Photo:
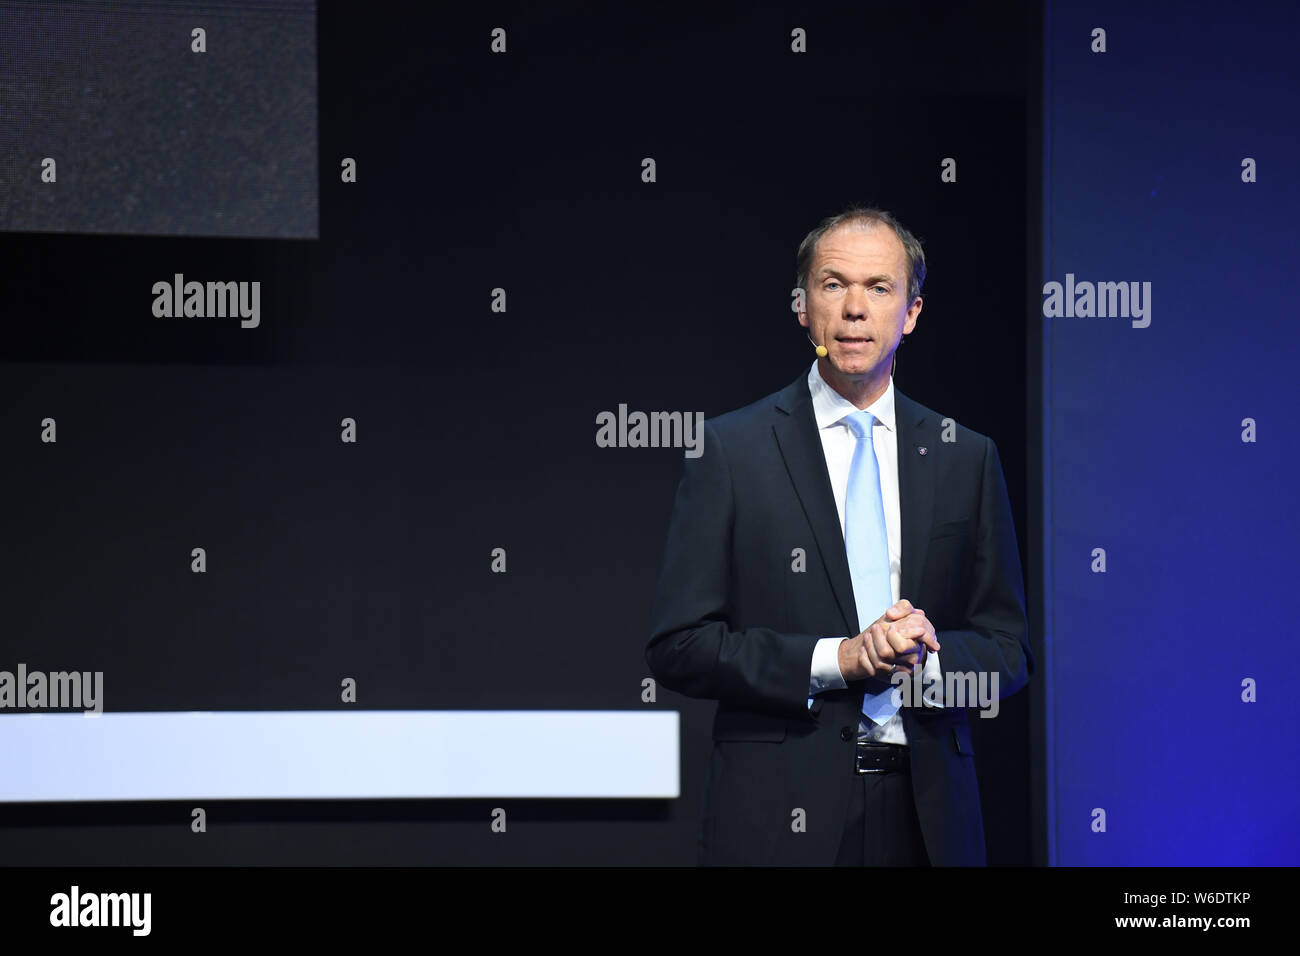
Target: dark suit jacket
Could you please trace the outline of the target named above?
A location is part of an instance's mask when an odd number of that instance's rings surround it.
[[[687,460],[677,494],[654,603],[646,662],[661,685],[691,697],[717,699],[699,839],[699,861],[704,864],[832,865],[838,852],[854,777],[852,769],[864,680],[818,696],[811,710],[807,704],[812,653],[819,638],[856,635],[872,622],[858,622],[845,546],[804,371],[793,384],[751,405],[705,422],[702,457]],[[993,440],[957,424],[954,441],[942,441],[942,416],[895,390],[901,524],[901,596],[925,611],[937,631],[942,671],[997,672],[1001,697],[1022,688],[1032,670],[1017,544],[1000,460]],[[913,792],[927,850],[933,865],[984,865],[985,848],[967,709],[901,708],[910,749]],[[806,572],[792,571],[796,547],[806,552]],[[803,809],[806,833],[791,827],[797,809]]]

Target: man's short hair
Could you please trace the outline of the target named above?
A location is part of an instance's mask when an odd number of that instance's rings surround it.
[[[903,245],[909,273],[908,296],[909,303],[919,296],[926,273],[925,256],[920,242],[891,213],[877,208],[852,205],[839,214],[827,218],[805,236],[798,249],[796,287],[807,292],[809,276],[819,240],[826,234],[844,226],[865,227],[884,225],[892,229]]]

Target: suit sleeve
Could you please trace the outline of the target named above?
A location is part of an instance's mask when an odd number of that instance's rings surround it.
[[[764,627],[734,628],[730,613],[730,584],[737,572],[732,544],[736,501],[726,452],[714,428],[705,421],[703,455],[687,460],[677,492],[652,609],[651,637],[646,650],[646,661],[657,681],[669,689],[691,697],[715,699],[735,707],[780,716],[808,719],[809,683],[814,648],[823,635],[790,634]]]
[[[1023,580],[1015,531],[999,453],[992,439],[986,439],[974,563],[962,629],[943,630],[936,633],[942,648],[942,672],[998,673],[999,697],[1009,696],[1025,685],[1034,665],[1028,643]]]

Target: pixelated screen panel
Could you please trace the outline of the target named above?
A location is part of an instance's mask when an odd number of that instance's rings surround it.
[[[0,2],[0,229],[7,231],[294,238],[319,237],[315,2],[304,0],[265,2],[121,2]]]

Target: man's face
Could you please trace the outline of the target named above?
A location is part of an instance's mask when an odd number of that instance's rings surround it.
[[[828,355],[820,361],[835,375],[853,381],[887,381],[894,353],[903,335],[912,331],[921,308],[922,299],[907,300],[909,274],[903,245],[890,227],[878,225],[865,229],[854,226],[840,228],[822,236],[818,244],[808,281],[806,300],[807,311],[799,313],[799,323],[808,329],[815,343],[827,347]]]

